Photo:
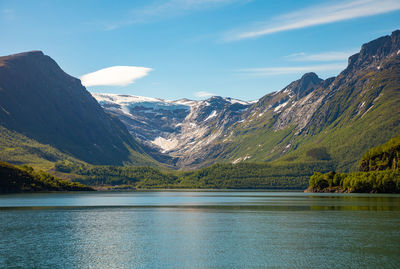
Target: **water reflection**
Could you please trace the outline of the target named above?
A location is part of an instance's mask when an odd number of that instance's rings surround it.
[[[29,268],[224,268],[263,268],[267,267],[294,268],[400,268],[400,259],[398,223],[400,219],[399,196],[362,196],[312,195],[297,193],[253,193],[249,192],[233,193],[168,193],[109,193],[83,194],[55,194],[0,196],[0,268],[14,267]]]
[[[179,207],[191,207],[209,209],[216,208],[220,208],[236,210],[242,209],[247,210],[360,210],[385,211],[389,210],[396,211],[400,210],[400,195],[352,194],[307,194],[299,192],[205,192],[130,192],[123,193],[101,192],[99,193],[79,193],[43,194],[0,195],[0,210],[15,209],[64,209],[100,207],[104,208],[123,207],[135,208],[150,207],[157,207],[161,208],[166,207],[172,208]]]

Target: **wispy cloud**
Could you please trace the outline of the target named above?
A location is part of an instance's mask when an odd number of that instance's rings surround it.
[[[215,96],[215,94],[210,92],[204,91],[197,91],[199,92],[195,92],[194,95],[195,97],[200,98],[206,98],[210,97]]]
[[[140,8],[132,9],[126,17],[120,21],[108,22],[104,24],[106,30],[113,30],[125,26],[140,23],[147,23],[162,20],[168,18],[185,15],[192,12],[201,11],[209,9],[216,8],[230,4],[242,2],[248,2],[251,0],[166,0],[157,0],[149,4]]]
[[[332,64],[315,65],[303,66],[294,66],[278,67],[256,68],[240,69],[236,71],[244,75],[260,77],[276,75],[295,74],[300,74],[308,72],[312,72],[335,71],[340,71],[346,67],[346,63],[336,63]]]
[[[400,9],[400,0],[354,0],[352,1],[343,1],[339,3],[332,4],[331,1],[327,4],[318,5],[303,9],[276,17],[262,23],[257,23],[245,30],[235,30],[228,33],[226,35],[223,39],[226,41],[234,41],[262,36],[285,31],[303,28],[342,21],[357,18],[376,15],[394,11]]]
[[[83,85],[87,87],[92,86],[125,86],[134,83],[138,79],[147,76],[152,69],[147,67],[127,66],[114,66],[106,68],[90,73],[84,75],[80,78]]]
[[[1,10],[0,14],[2,15],[0,16],[9,21],[11,21],[15,19],[15,11],[14,9],[10,9],[6,8],[6,9]]]
[[[285,59],[290,61],[313,62],[321,62],[340,61],[344,61],[348,59],[349,57],[357,52],[357,50],[351,50],[347,51],[334,51],[311,54],[303,52],[291,54],[284,57]]]

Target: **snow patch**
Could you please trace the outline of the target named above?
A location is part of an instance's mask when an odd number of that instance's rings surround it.
[[[212,110],[212,113],[204,120],[206,121],[217,116],[217,113],[215,109],[213,112]]]
[[[247,155],[243,158],[243,162],[244,161],[251,158],[253,156],[249,155]]]
[[[274,112],[276,112],[280,110],[280,109],[284,107],[288,104],[288,100],[287,102],[281,104],[276,107],[275,106]]]
[[[239,163],[242,159],[242,157],[239,157],[239,158],[233,161],[232,163],[235,164]]]
[[[164,153],[174,148],[178,145],[178,140],[168,139],[161,137],[157,137],[156,139],[151,142],[159,147],[164,150],[162,152]]]
[[[361,117],[362,119],[374,106],[373,104],[366,112],[365,111]]]

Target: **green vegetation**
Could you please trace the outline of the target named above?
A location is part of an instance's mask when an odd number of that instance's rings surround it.
[[[400,135],[390,140],[386,143],[380,146],[373,148],[365,153],[362,158],[360,162],[359,169],[361,171],[374,171],[390,169],[400,169]]]
[[[4,162],[0,162],[0,193],[28,192],[41,191],[89,191],[93,190],[93,189],[82,184],[65,180],[60,179],[46,172],[40,170],[36,171],[31,167],[27,166],[17,167],[10,164]]]
[[[48,170],[54,167],[54,162],[61,159],[77,162],[79,161],[63,153],[51,146],[42,144],[19,133],[12,131],[0,126],[0,160],[17,165],[26,164],[39,169]]]
[[[150,167],[88,166],[80,166],[72,163],[58,162],[56,165],[56,170],[77,175],[73,180],[89,185],[102,186],[130,186],[139,189],[173,188],[208,189],[306,189],[308,179],[315,170],[329,171],[333,168],[326,162],[300,163],[296,164],[284,165],[260,163],[217,164],[197,170],[184,172],[180,171],[163,170]]]
[[[293,164],[289,165],[274,165],[263,163],[240,163],[236,164],[218,164],[189,173],[185,174],[179,184],[184,187],[207,188],[222,188],[229,189],[233,188],[242,189],[304,189],[307,183],[308,175],[311,175],[316,167],[322,168],[326,163]],[[330,170],[326,166],[325,170]]]
[[[366,192],[389,193],[400,193],[400,171],[399,167],[400,145],[400,136],[397,137],[380,146],[371,149],[365,153],[360,162],[359,168],[360,172],[346,173],[339,173],[331,172],[324,174],[317,172],[310,178],[309,185],[310,190],[318,192],[334,191],[347,192]]]
[[[324,174],[318,172],[311,176],[309,183],[309,187],[316,192],[324,192],[335,191],[346,192],[377,193],[400,193],[400,172],[397,170],[386,170],[382,171],[359,172],[347,173],[337,173],[331,172]]]
[[[331,96],[311,119],[308,125],[300,132],[295,125],[288,125],[284,129],[274,130],[273,126],[279,116],[272,110],[267,111],[263,114],[256,113],[250,114],[245,122],[236,124],[231,127],[232,134],[225,144],[221,143],[222,152],[217,155],[217,162],[233,161],[241,157],[252,156],[248,161],[259,162],[268,161],[307,162],[315,160],[329,160],[337,171],[348,172],[356,171],[359,162],[364,152],[372,147],[383,143],[400,133],[400,92],[399,88],[400,82],[400,62],[399,57],[388,59],[388,62],[382,63],[382,68],[378,71],[372,69],[367,72],[362,70],[354,74],[348,74],[348,82],[343,81],[335,86],[340,88],[334,91]],[[272,99],[266,102],[263,107],[274,104],[279,94],[268,97]]]
[[[313,148],[307,151],[306,155],[313,158],[317,160],[330,160],[331,158],[325,147],[316,147],[318,148]]]

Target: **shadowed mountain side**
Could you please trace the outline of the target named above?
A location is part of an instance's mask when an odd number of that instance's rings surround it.
[[[131,136],[124,125],[116,118],[107,115],[96,101],[81,84],[80,80],[65,73],[54,60],[39,51],[33,51],[9,56],[0,57],[0,125],[10,130],[18,132],[43,144],[48,144],[83,161],[94,164],[112,164],[119,165],[130,161],[131,151],[143,152],[140,146]]]

